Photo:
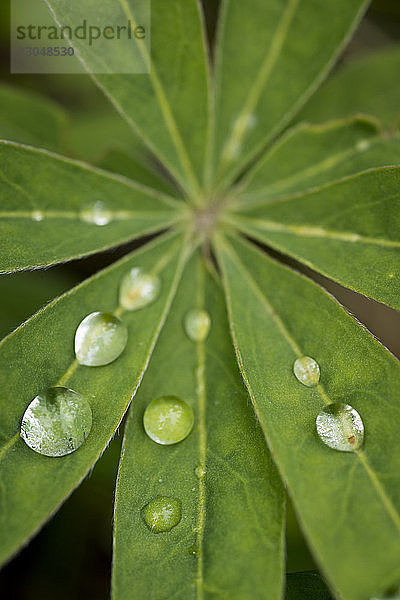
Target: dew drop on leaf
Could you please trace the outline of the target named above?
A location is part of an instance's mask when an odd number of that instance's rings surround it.
[[[312,358],[308,356],[303,356],[295,360],[293,367],[294,373],[299,382],[308,387],[316,386],[319,382],[320,376],[320,369],[318,363]]]
[[[197,557],[199,554],[199,550],[197,546],[193,545],[188,548],[188,553],[192,556]]]
[[[36,210],[32,212],[32,220],[39,222],[43,220],[44,219],[44,215],[41,211],[37,210]]]
[[[359,450],[363,444],[364,434],[364,425],[360,415],[354,408],[349,405],[341,403],[333,403],[328,406],[319,413],[316,420],[317,433],[324,444],[336,450],[350,452]]]
[[[99,226],[103,226],[109,224],[112,219],[112,213],[107,207],[105,203],[101,201],[97,201],[87,206],[83,207],[80,213],[80,217],[84,222],[92,224]]]
[[[185,316],[184,321],[184,327],[187,334],[190,339],[194,341],[199,342],[204,341],[208,335],[210,329],[211,323],[210,315],[207,311],[200,309],[195,308],[188,311]]]
[[[156,300],[159,295],[161,287],[161,282],[159,276],[147,273],[140,267],[136,267],[131,269],[127,275],[123,278],[120,289],[120,303],[126,310],[135,310],[146,306]]]
[[[147,527],[153,533],[158,533],[167,532],[180,523],[182,516],[181,505],[181,501],[170,497],[160,496],[153,499],[145,505],[142,511],[142,514]]]
[[[36,396],[31,402],[25,412],[22,419],[20,434],[25,443],[34,451],[46,456],[59,457],[72,453],[83,444],[90,432],[92,424],[92,412],[90,406],[84,397],[75,391],[64,387],[52,387]]]
[[[175,396],[165,396],[155,399],[148,405],[144,413],[143,422],[146,433],[154,442],[164,445],[169,445],[177,443],[183,440],[188,436],[192,429],[194,421],[193,410],[186,402]]]
[[[123,351],[127,343],[128,337],[128,332],[124,323],[117,317],[110,313],[98,312],[94,312],[85,317],[77,328],[75,336],[75,352],[78,362],[83,365],[90,366],[100,366],[108,364],[114,361]]]
[[[201,465],[199,465],[195,470],[195,474],[198,479],[201,479],[205,477],[207,470],[206,472],[206,468]]]

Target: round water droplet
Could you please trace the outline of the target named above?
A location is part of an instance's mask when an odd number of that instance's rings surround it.
[[[122,279],[120,290],[120,302],[122,306],[128,310],[135,310],[146,306],[156,300],[159,295],[161,287],[161,282],[159,277],[155,275],[147,273],[140,267],[136,267],[131,269],[127,275]]]
[[[193,545],[188,548],[188,553],[193,556],[196,557],[199,555],[199,550],[197,546]]]
[[[195,470],[195,474],[198,479],[201,479],[205,477],[207,470],[206,472],[206,468],[201,465],[199,465]]]
[[[197,342],[204,341],[208,335],[210,328],[211,324],[211,320],[209,314],[204,310],[194,308],[188,311],[184,319],[184,324],[185,330],[190,339]]]
[[[303,356],[295,360],[293,367],[294,373],[299,382],[308,387],[316,386],[319,382],[320,376],[320,369],[318,363],[312,358],[308,356]]]
[[[158,533],[167,532],[180,523],[182,517],[181,506],[181,501],[170,497],[160,496],[155,498],[145,505],[142,511],[143,518],[149,530],[153,533]]]
[[[37,210],[36,210],[32,212],[32,220],[39,222],[43,220],[44,219],[44,215],[41,211]]]
[[[357,411],[349,405],[341,403],[333,403],[328,406],[319,413],[316,420],[316,424],[317,432],[321,440],[328,446],[336,450],[350,452],[359,450],[363,444],[364,434],[364,426],[361,417]]]
[[[85,317],[76,330],[75,339],[75,354],[80,364],[88,366],[100,366],[108,364],[114,361],[123,351],[127,343],[128,335],[127,329],[123,322],[117,317],[110,313],[94,312]]]
[[[67,455],[75,451],[83,444],[91,429],[92,423],[92,412],[89,404],[80,394],[70,389],[62,387],[54,387],[48,389],[34,398],[23,415],[21,426],[20,435],[29,447],[36,452],[47,456],[56,457]]]
[[[112,218],[112,213],[107,207],[105,203],[101,201],[98,201],[94,203],[83,208],[80,212],[80,217],[84,222],[97,225],[98,226],[102,226],[106,225],[111,222]]]
[[[183,440],[188,436],[192,429],[194,421],[193,409],[184,401],[174,396],[163,396],[150,402],[145,411],[143,419],[144,428],[148,436],[155,442],[164,445],[169,445],[177,443]]]

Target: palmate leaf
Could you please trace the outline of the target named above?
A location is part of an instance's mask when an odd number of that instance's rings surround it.
[[[154,153],[169,169],[185,190],[197,191],[204,167],[204,154],[207,138],[208,100],[208,75],[207,56],[199,6],[196,0],[168,0],[151,0],[151,63],[149,74],[134,75],[98,74],[92,76],[128,123]],[[82,12],[79,0],[46,0],[57,22],[81,22]],[[133,25],[136,21],[135,3],[131,0],[107,0],[107,15],[121,15],[120,23],[130,20]],[[87,70],[92,73],[96,68],[99,58],[86,41],[74,40],[74,45]],[[147,64],[150,60],[146,47],[139,42],[138,46]],[[98,6],[93,3],[93,17],[98,12]],[[89,21],[90,11],[86,9],[85,13]],[[176,84],[184,81],[184,85]]]
[[[129,255],[54,301],[2,341],[0,348],[1,380],[0,468],[1,472],[0,499],[0,562],[4,561],[29,539],[80,482],[107,446],[123,416],[141,380],[176,289],[187,254],[187,247],[179,234],[170,234]],[[126,312],[122,315],[130,334],[127,347],[116,363],[101,367],[80,367],[74,358],[73,343],[76,327],[87,314],[96,311],[113,311],[117,309],[120,279],[134,266],[140,266],[149,271],[156,270],[161,277],[162,285],[160,296],[152,305],[140,311]],[[84,445],[72,455],[60,458],[51,458],[34,453],[22,440],[19,433],[22,415],[32,399],[44,389],[58,384],[72,388],[86,397],[93,411],[93,428]]]
[[[208,272],[199,256],[195,256],[187,266],[177,295],[143,383],[131,409],[125,435],[116,493],[113,592],[115,600],[175,598],[215,598],[280,600],[282,591],[283,527],[284,495],[280,481],[268,452],[259,426],[255,418],[238,370],[229,336],[221,287]],[[161,447],[144,434],[142,413],[150,400],[166,394],[179,396],[193,407],[195,418],[194,429],[187,439],[176,445]],[[168,533],[154,534],[146,527],[141,513],[143,506],[156,496],[171,496],[182,501],[182,521]],[[186,335],[183,324],[186,313],[194,307],[206,309],[211,316],[212,325],[209,337],[203,342],[194,342]],[[199,467],[207,473],[202,477],[197,477],[195,471]]]
[[[332,3],[321,0],[312,0],[305,2],[298,0],[251,0],[245,3],[232,0],[223,0],[217,49],[216,82],[215,154],[213,162],[218,164],[219,177],[225,177],[230,172],[227,179],[231,180],[236,173],[275,135],[286,125],[316,87],[331,66],[342,46],[357,23],[367,2],[363,0],[338,0]]]
[[[223,271],[233,337],[239,363],[254,406],[281,474],[286,481],[301,524],[316,558],[339,596],[345,600],[362,600],[378,596],[400,581],[400,488],[398,474],[400,459],[397,425],[400,414],[400,368],[398,362],[330,297],[315,284],[269,258],[246,242],[230,237],[228,241],[218,238],[217,251]],[[330,402],[343,402],[351,405],[361,414],[365,427],[365,446],[356,453],[338,452],[324,445],[316,434],[316,416]],[[321,383],[315,388],[309,388],[298,382],[293,373],[293,360],[302,355],[312,356],[321,367]]]
[[[349,288],[362,293],[400,310],[400,284],[399,261],[400,237],[400,166],[368,171],[316,189],[310,192],[272,201],[262,206],[255,206],[231,219],[243,231],[298,259]]]
[[[0,210],[0,273],[53,264],[104,249],[167,227],[184,216],[183,204],[161,193],[124,178],[48,152],[8,142],[0,142],[0,187],[2,200]],[[86,220],[98,208],[105,209],[108,222],[102,226]]]
[[[394,129],[400,125],[400,108],[399,104],[400,88],[400,81],[398,75],[400,71],[400,46],[397,45],[378,52],[372,53],[347,64],[339,69],[313,96],[300,113],[296,116],[296,120],[309,120],[315,123],[321,123],[331,119],[348,116],[360,112],[373,115],[381,120],[387,130]]]

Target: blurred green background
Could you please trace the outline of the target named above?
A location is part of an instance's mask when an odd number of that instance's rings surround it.
[[[108,598],[110,585],[113,496],[121,439],[120,431],[93,471],[36,538],[0,572],[0,595],[15,600],[78,600],[90,598],[101,600]],[[140,171],[142,178],[147,177],[148,156],[86,75],[10,75],[9,70],[9,2],[3,0],[0,9],[1,84],[0,89],[0,137],[16,138],[28,142],[40,138],[41,132],[30,117],[35,108],[36,93],[42,94],[58,104],[52,107],[54,123],[53,138],[46,144],[74,156],[81,157],[111,169],[117,169],[127,174]],[[4,336],[48,301],[110,263],[135,245],[131,245],[98,256],[45,270],[0,277],[0,337]],[[356,35],[338,64],[338,69],[370,52],[377,51],[400,41],[400,0],[376,0],[371,6]],[[327,288],[395,354],[400,358],[400,314],[366,298],[357,295],[304,269]],[[290,573],[317,569],[307,548],[289,500],[287,527],[287,569]],[[203,0],[212,38],[218,6],[217,0]],[[20,122],[10,124],[3,102],[11,102],[19,107]],[[294,578],[288,577],[288,599],[296,597]],[[315,575],[303,575],[304,599],[311,598],[305,590]],[[326,600],[330,597],[321,580],[319,600]],[[21,101],[21,94],[14,91],[14,85],[27,91],[26,102]]]

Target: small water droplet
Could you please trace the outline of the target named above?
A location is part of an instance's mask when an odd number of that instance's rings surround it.
[[[211,324],[210,314],[204,310],[195,308],[188,311],[185,316],[184,321],[184,327],[187,334],[190,339],[194,341],[199,342],[204,341],[208,336]]]
[[[349,405],[341,403],[333,403],[328,406],[319,413],[316,420],[316,424],[317,432],[321,440],[328,446],[336,450],[351,452],[356,451],[362,447],[364,436],[364,425],[360,415],[354,408]]]
[[[25,412],[22,419],[20,434],[24,441],[32,450],[46,456],[57,457],[72,453],[82,445],[90,432],[92,424],[92,412],[89,404],[80,394],[70,389],[62,387],[53,387],[37,395],[31,402]]]
[[[41,211],[37,210],[36,210],[32,212],[32,220],[39,222],[43,220],[44,219],[44,215]]]
[[[359,140],[356,145],[356,149],[361,152],[363,152],[369,149],[371,145],[369,141],[367,140]]]
[[[159,483],[162,483],[163,481],[162,477],[161,479],[160,477],[158,480]]]
[[[299,382],[308,387],[316,386],[319,382],[320,376],[320,369],[318,363],[312,358],[308,356],[303,356],[295,360],[293,367],[294,373]]]
[[[140,267],[136,267],[131,269],[127,275],[122,279],[120,290],[120,302],[122,306],[128,310],[135,310],[148,305],[158,298],[161,288],[161,282],[159,276],[147,273]]]
[[[199,466],[195,468],[195,474],[198,479],[200,479],[204,478],[207,472],[206,468],[201,465],[199,465]]]
[[[112,220],[112,212],[108,208],[105,203],[101,201],[98,201],[85,207],[80,211],[80,217],[84,222],[97,225],[98,226],[103,226],[109,224]]]
[[[142,514],[147,527],[153,533],[158,533],[167,532],[180,523],[182,516],[181,501],[172,497],[159,496],[150,501],[142,510]]]
[[[111,313],[98,312],[94,312],[85,317],[77,328],[75,336],[75,350],[76,356],[80,364],[88,366],[100,366],[108,364],[114,361],[123,351],[127,343],[128,337],[128,332],[126,327],[120,319]]]
[[[388,277],[389,279],[393,279],[395,275],[394,274],[393,272],[389,273],[388,272]]]
[[[199,550],[197,546],[193,545],[188,548],[188,553],[193,556],[196,557],[199,555]]]
[[[193,410],[186,402],[175,396],[164,396],[152,400],[145,410],[143,420],[144,428],[148,436],[155,442],[164,445],[169,445],[177,443],[183,440],[188,436],[192,429],[194,421]]]

